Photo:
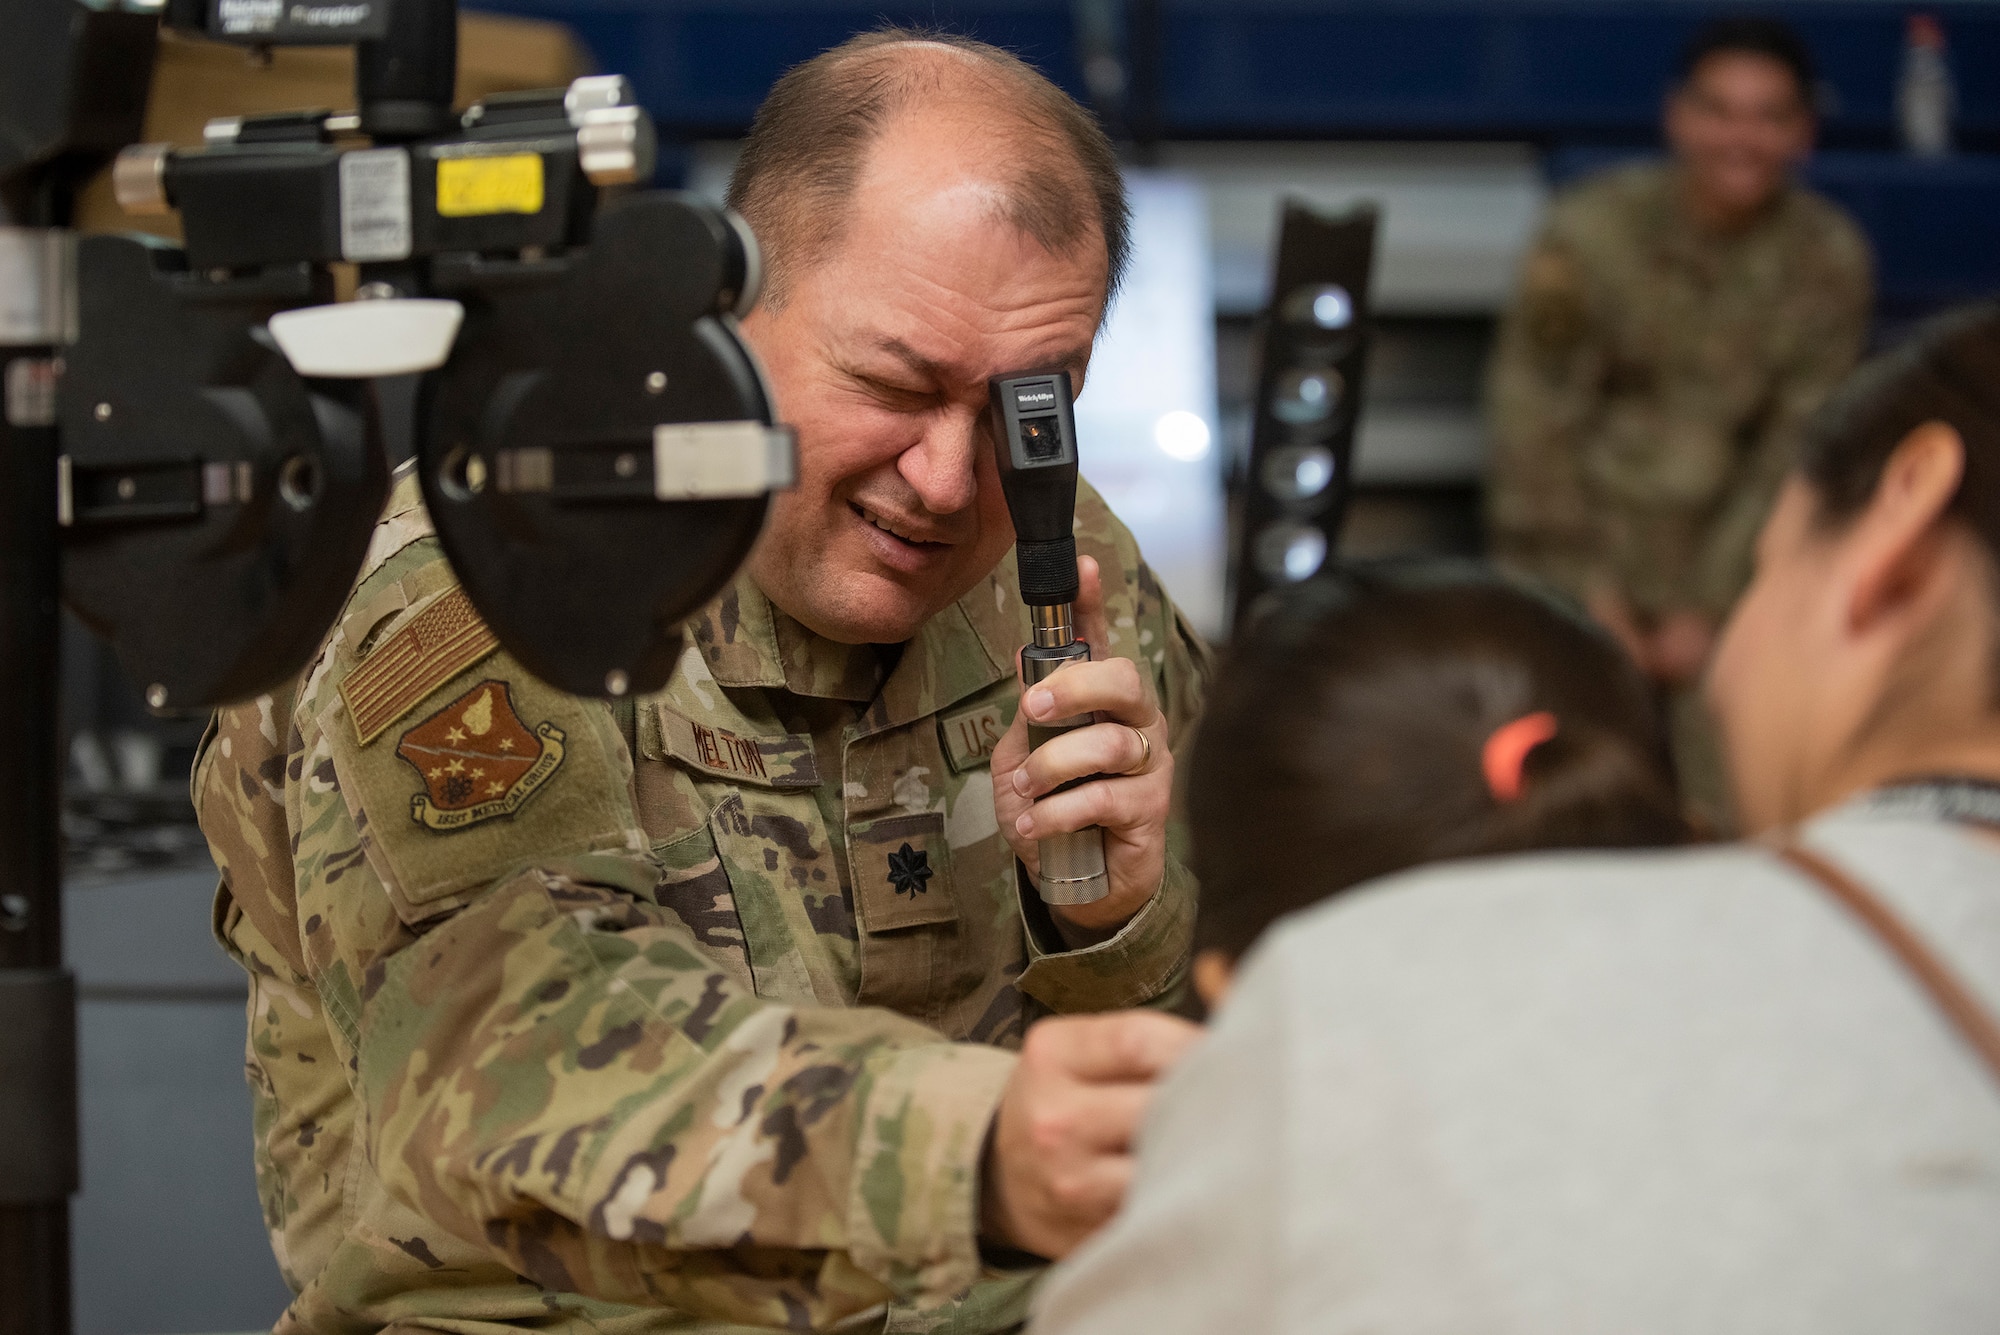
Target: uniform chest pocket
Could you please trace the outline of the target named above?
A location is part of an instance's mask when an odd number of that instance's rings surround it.
[[[847,848],[859,931],[861,1004],[886,1006],[921,1019],[935,1021],[954,994],[954,982],[962,972],[963,934],[944,815],[928,812],[861,822],[849,827]]]
[[[825,830],[810,795],[747,788],[728,791],[715,806],[709,824],[742,928],[758,995],[775,1000],[832,1006],[849,1004],[855,919],[842,894]]]

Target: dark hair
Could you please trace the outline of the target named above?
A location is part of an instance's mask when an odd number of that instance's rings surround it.
[[[1011,158],[1004,217],[1052,253],[1065,253],[1095,225],[1108,257],[1106,303],[1122,283],[1130,251],[1130,212],[1115,152],[1093,115],[1014,53],[967,37],[900,27],[885,27],[850,39],[782,75],[759,108],[729,183],[727,202],[748,220],[766,251],[772,301],[782,301],[786,277],[822,259],[836,241],[869,147],[897,112],[926,96],[967,94],[990,102],[995,109],[996,149]],[[947,67],[911,56],[916,44],[947,48],[964,58]]]
[[[1692,79],[1698,67],[1711,56],[1728,52],[1759,55],[1781,64],[1794,76],[1801,100],[1809,109],[1817,105],[1817,72],[1811,51],[1796,29],[1779,18],[1763,16],[1732,16],[1714,20],[1700,28],[1683,49],[1677,71],[1677,81],[1684,85]]]
[[[1463,563],[1424,561],[1365,567],[1288,591],[1238,638],[1211,688],[1191,760],[1187,794],[1195,870],[1202,886],[1195,945],[1239,955],[1278,917],[1374,877],[1445,858],[1533,849],[1648,846],[1683,842],[1690,836],[1678,805],[1667,740],[1651,690],[1607,635],[1551,601]],[[1486,742],[1498,726],[1539,710],[1555,714],[1559,730],[1527,755],[1520,797],[1503,802],[1488,788],[1481,761]]]
[[[1801,443],[1799,468],[1817,495],[1821,522],[1838,525],[1851,519],[1869,504],[1894,449],[1914,430],[1930,422],[1943,422],[1956,429],[1964,444],[1964,474],[1948,511],[1970,527],[1996,562],[2000,562],[2000,303],[1984,303],[1952,311],[1929,321],[1893,349],[1862,364],[1827,401],[1809,423]]]

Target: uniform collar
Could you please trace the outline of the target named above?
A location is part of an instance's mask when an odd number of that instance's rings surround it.
[[[1028,633],[1011,551],[996,571],[926,623],[908,644],[886,682],[878,682],[880,656],[873,646],[841,645],[814,634],[774,606],[746,572],[690,622],[691,639],[715,681],[723,687],[785,690],[798,695],[868,704],[861,726],[864,733],[899,726],[938,711],[1012,674],[1013,655]]]

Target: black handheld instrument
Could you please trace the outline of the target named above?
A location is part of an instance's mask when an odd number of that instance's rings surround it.
[[[1016,530],[1020,591],[1032,615],[1033,640],[1021,654],[1026,685],[1033,686],[1070,663],[1090,659],[1089,645],[1075,636],[1073,605],[1080,591],[1073,529],[1079,457],[1068,373],[1051,371],[994,378],[988,385],[999,475]],[[1045,903],[1070,905],[1093,903],[1110,893],[1100,827],[1040,839],[1039,891]],[[1031,750],[1063,733],[1094,722],[1087,714],[1029,728]]]

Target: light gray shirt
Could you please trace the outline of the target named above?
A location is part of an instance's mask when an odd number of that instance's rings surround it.
[[[1338,897],[1279,926],[1253,953],[1211,1035],[1169,1080],[1144,1126],[1137,1179],[1120,1216],[1048,1279],[1034,1334],[1417,1335],[1926,1332],[2000,1333],[2000,1088],[1897,961],[1842,906],[1764,849],[1738,845],[1661,853],[1543,855],[1425,869]],[[1806,841],[1870,886],[2000,1013],[2000,845],[1963,827],[1855,804],[1813,822]]]

